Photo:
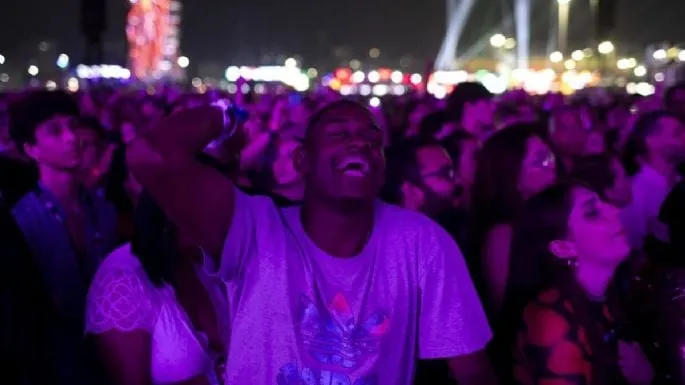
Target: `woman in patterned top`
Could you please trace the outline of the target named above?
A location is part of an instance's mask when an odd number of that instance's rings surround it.
[[[516,384],[599,385],[628,384],[637,385],[650,384],[653,376],[651,366],[637,344],[628,341],[612,280],[617,267],[631,252],[615,208],[601,201],[596,194],[578,184],[558,184],[529,199],[520,221],[515,227],[512,248],[511,279],[505,300],[505,312],[513,322],[509,335],[514,351],[513,372]]]

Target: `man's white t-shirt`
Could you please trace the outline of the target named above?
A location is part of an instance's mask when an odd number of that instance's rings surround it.
[[[236,190],[234,217],[224,248],[217,274],[236,288],[231,297],[232,328],[226,373],[226,384],[279,384],[394,385],[411,384],[416,359],[447,358],[466,354],[483,349],[491,337],[491,332],[460,251],[453,239],[437,225],[420,214],[377,202],[374,229],[364,250],[354,258],[335,258],[318,249],[305,233],[301,224],[299,207],[278,209],[269,198],[248,196]]]

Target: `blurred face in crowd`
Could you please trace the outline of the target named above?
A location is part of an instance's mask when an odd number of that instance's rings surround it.
[[[585,144],[585,148],[583,152],[584,155],[594,155],[601,154],[606,152],[606,146],[603,132],[593,131],[587,134]]]
[[[657,124],[659,128],[648,136],[646,142],[650,154],[658,154],[675,163],[682,161],[685,154],[685,128],[682,122],[675,118],[671,117],[662,117]]]
[[[568,230],[567,239],[563,240],[553,241],[549,248],[555,255],[562,258],[573,258],[577,260],[579,266],[586,265],[601,267],[614,268],[620,263],[627,258],[630,252],[630,247],[618,215],[619,211],[615,207],[600,200],[597,194],[583,188],[574,189],[572,206],[568,222]]]
[[[124,144],[129,144],[133,142],[137,136],[137,132],[135,127],[132,123],[126,122],[127,123],[123,123],[120,131],[121,133],[121,137]]]
[[[492,128],[495,109],[495,104],[492,100],[486,99],[482,99],[477,101],[469,102],[465,104],[461,121],[462,127],[468,132],[476,136],[480,137]]]
[[[427,105],[423,104],[419,104],[409,113],[408,120],[408,129],[405,134],[409,137],[415,136],[419,134],[420,125],[423,120],[426,116],[430,114],[431,110]]]
[[[476,138],[464,140],[461,144],[459,159],[459,167],[457,171],[457,178],[458,184],[461,184],[465,188],[470,188],[474,182],[476,166],[476,155],[480,147],[480,143]]]
[[[310,117],[310,113],[308,109],[305,104],[299,103],[293,107],[290,116],[290,122],[300,125],[306,125],[306,124]]]
[[[685,89],[679,89],[674,91],[671,97],[671,104],[673,111],[681,116],[685,117]]]
[[[339,102],[325,111],[316,124],[310,128],[296,163],[299,171],[303,172],[307,191],[311,190],[316,198],[336,202],[353,200],[362,201],[372,201],[377,197],[384,182],[385,159],[383,154],[384,134],[374,121],[369,111],[359,105],[346,102]]]
[[[440,146],[434,145],[420,147],[416,152],[417,169],[420,180],[417,186],[408,182],[402,187],[405,204],[408,208],[420,210],[429,215],[437,214],[439,210],[443,210],[451,208],[453,204],[455,192],[457,188],[456,177],[453,162],[445,149]]]
[[[519,189],[523,197],[529,197],[549,186],[555,182],[556,176],[556,162],[555,157],[549,146],[542,141],[542,139],[536,136],[532,136],[528,141],[527,146],[526,153],[521,165],[521,171],[519,181]]]
[[[150,125],[154,125],[163,118],[165,113],[163,109],[158,105],[152,102],[144,102],[142,109],[142,114],[145,121]]]
[[[267,123],[262,114],[258,113],[251,113],[248,118],[243,124],[243,128],[249,138],[252,140],[256,139],[259,135],[265,131],[267,127]]]
[[[630,109],[621,105],[610,110],[607,115],[607,127],[612,128],[623,129],[628,123],[630,119]]]
[[[612,172],[614,179],[614,184],[604,192],[604,197],[617,207],[624,207],[632,202],[632,183],[623,166],[618,159],[614,158],[611,165]]]
[[[25,152],[40,165],[59,170],[75,170],[81,167],[82,152],[79,143],[79,136],[76,127],[76,118],[67,116],[56,116],[44,122],[37,127],[35,133],[35,142],[25,144]]]
[[[294,185],[303,183],[301,174],[296,171],[294,160],[295,153],[301,144],[295,140],[287,140],[279,143],[276,157],[273,164],[273,170],[274,180],[277,187],[291,187]]]
[[[75,131],[78,136],[79,144],[82,153],[81,168],[83,170],[90,170],[94,168],[99,160],[101,151],[101,144],[96,132],[89,128],[81,128],[76,129]]]
[[[552,127],[551,138],[554,144],[563,155],[568,156],[578,156],[582,154],[585,148],[587,137],[587,133],[584,127],[581,117],[577,110],[565,109],[554,114],[552,118]]]

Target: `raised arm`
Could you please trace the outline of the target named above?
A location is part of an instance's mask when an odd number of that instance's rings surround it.
[[[219,172],[196,161],[195,156],[205,148],[209,142],[221,135],[223,128],[223,112],[216,107],[206,106],[182,111],[167,118],[147,134],[139,137],[131,143],[127,150],[127,160],[132,173],[141,184],[157,201],[162,208],[180,230],[185,232],[218,263],[224,243],[233,217],[235,194],[231,181]]]

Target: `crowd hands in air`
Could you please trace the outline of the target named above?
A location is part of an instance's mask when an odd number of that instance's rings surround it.
[[[169,86],[150,92],[105,88],[70,94],[58,91],[28,91],[0,96],[3,288],[2,355],[9,383],[146,385],[299,384],[395,385],[400,384],[683,384],[682,336],[685,235],[685,183],[680,180],[685,152],[685,84],[677,84],[648,98],[591,88],[572,95],[531,95],[517,89],[493,96],[477,83],[464,83],[443,101],[422,93],[384,97],[379,107],[367,108],[364,98],[340,96],[332,92],[251,94],[185,93]]]

